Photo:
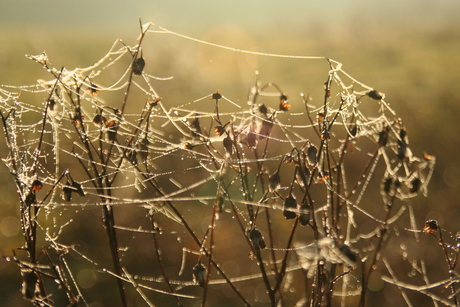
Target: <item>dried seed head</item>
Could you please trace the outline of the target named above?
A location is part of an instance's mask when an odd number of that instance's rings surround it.
[[[386,146],[386,145],[388,141],[388,135],[391,127],[387,126],[382,129],[383,130],[379,133],[378,144],[381,146]]]
[[[62,196],[65,201],[71,201],[73,189],[71,186],[71,185],[68,181],[63,189],[63,193]]]
[[[265,104],[261,104],[260,106],[259,104],[259,112],[266,116],[267,116],[268,109]]]
[[[269,178],[269,190],[270,192],[274,192],[278,190],[280,186],[280,177],[279,172],[277,169]]]
[[[216,126],[214,129],[214,130],[216,134],[216,135],[220,136],[224,134],[225,130],[222,126],[218,125],[220,126]]]
[[[286,95],[282,94],[280,97],[280,101],[279,108],[280,111],[289,111],[291,107],[288,103],[288,99]]]
[[[404,141],[398,140],[397,141],[397,157],[401,160],[403,160],[406,156],[407,149],[407,145]]]
[[[224,148],[227,154],[231,156],[233,152],[233,142],[232,140],[228,135],[225,139],[224,137],[223,144]]]
[[[311,143],[307,150],[307,156],[309,164],[312,165],[312,166],[317,164],[317,155],[318,151],[316,147],[312,144]]]
[[[261,232],[256,228],[252,228],[248,230],[248,234],[251,241],[255,250],[260,250],[265,248],[266,246],[266,242],[265,244],[264,238]]]
[[[375,100],[381,100],[383,99],[385,95],[384,94],[379,92],[375,90],[372,90],[366,93],[370,98],[371,98]]]
[[[411,193],[417,193],[421,187],[422,181],[417,177],[410,182],[410,189],[409,189]]]
[[[384,194],[389,194],[393,181],[394,180],[390,177],[389,177],[384,180],[382,186],[382,190],[386,193]]]
[[[188,150],[191,150],[196,146],[188,142],[187,141],[184,145],[184,148]]]
[[[203,264],[199,263],[195,265],[193,269],[193,278],[194,282],[199,284],[202,287],[204,287],[206,278],[206,274],[207,270],[205,266]]]
[[[267,119],[262,121],[262,125],[259,132],[259,138],[262,139],[269,136],[272,128],[273,127],[273,123],[272,121]]]
[[[74,188],[74,192],[75,192],[80,196],[84,197],[85,196],[85,192],[84,192],[81,184],[75,181],[73,181],[71,186]]]
[[[212,94],[212,98],[213,100],[217,100],[222,98],[222,96],[219,92],[219,90],[216,90],[216,92]]]
[[[142,56],[140,57],[134,61],[132,68],[133,73],[136,75],[141,75],[145,66],[145,61]]]
[[[283,213],[284,217],[287,219],[292,219],[296,218],[297,214],[295,211],[297,207],[297,203],[295,198],[291,195],[293,194],[289,194],[289,196],[285,198],[284,202]]]
[[[88,88],[88,92],[92,95],[96,95],[99,91],[99,87],[95,84],[91,82],[89,87]]]
[[[357,261],[357,256],[348,245],[344,244],[343,245],[339,247],[339,250],[350,260],[354,263],[358,262]]]
[[[36,197],[35,193],[31,192],[27,195],[27,196],[25,200],[25,204],[28,208],[29,207],[37,203],[36,201]]]
[[[194,137],[198,136],[202,133],[200,125],[199,119],[197,116],[190,124],[192,136],[194,136]]]
[[[326,128],[322,131],[321,136],[321,140],[330,140],[330,133],[328,129]]]
[[[31,189],[33,191],[40,191],[43,186],[43,183],[39,180],[34,180],[32,184]]]
[[[251,129],[248,133],[246,138],[247,144],[250,149],[255,149],[257,146],[257,136],[254,132],[252,128]]]
[[[424,233],[428,234],[436,232],[439,229],[439,225],[437,221],[435,220],[427,220],[425,223],[423,230]]]
[[[106,122],[106,118],[103,116],[99,114],[97,114],[93,119],[93,123],[97,125],[99,125]]]
[[[310,220],[310,212],[311,208],[309,204],[305,202],[303,203],[302,203],[300,211],[299,221],[302,226],[308,225]]]
[[[36,286],[38,279],[38,277],[34,271],[31,271],[26,273],[24,272],[23,271],[22,293],[25,298],[31,300],[35,298]]]

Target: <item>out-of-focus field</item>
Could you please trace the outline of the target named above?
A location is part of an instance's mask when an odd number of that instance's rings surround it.
[[[386,32],[364,30],[366,23],[346,24],[339,32],[320,26],[287,33],[266,32],[258,34],[234,25],[222,25],[208,31],[198,38],[220,44],[243,49],[282,54],[327,56],[342,63],[345,71],[362,82],[386,94],[386,100],[403,120],[410,138],[410,149],[419,156],[424,151],[437,157],[436,169],[429,187],[428,198],[418,197],[412,201],[418,227],[427,219],[437,219],[442,228],[455,234],[460,230],[460,164],[459,160],[460,150],[459,122],[460,112],[460,93],[458,83],[460,79],[460,23],[450,23],[431,29],[423,27],[398,27],[389,25]],[[310,78],[326,80],[326,62],[293,60],[249,56],[205,46],[176,37],[159,34],[148,38],[143,52],[147,63],[146,69],[149,73],[159,77],[175,76],[172,81],[155,81],[156,90],[165,101],[175,105],[179,105],[211,93],[218,89],[225,95],[245,103],[248,88],[252,85],[255,70],[259,70],[262,80],[277,82],[289,95],[291,105],[300,104],[299,92],[307,93],[313,90],[303,86]],[[38,54],[46,50],[51,61],[57,68],[61,65],[71,68],[89,66],[105,54],[118,36],[132,44],[139,33],[101,33],[96,29],[72,33],[55,31],[51,34],[30,29],[16,32],[0,30],[2,41],[0,52],[0,85],[26,85],[35,83],[36,79],[48,78],[47,73],[37,64],[25,59],[24,53]],[[8,256],[22,244],[17,197],[13,183],[3,163],[0,167],[0,189],[2,197],[0,208],[0,256]],[[0,260],[0,300],[8,306],[27,306],[20,292],[21,283],[18,268],[12,263]],[[322,93],[316,89],[312,93],[313,103],[320,101]],[[369,306],[383,306],[376,301],[382,300],[376,292],[375,301],[369,300]],[[0,156],[5,159],[4,140],[0,137]],[[173,29],[187,35],[186,29]]]

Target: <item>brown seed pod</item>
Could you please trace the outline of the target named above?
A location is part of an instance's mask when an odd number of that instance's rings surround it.
[[[410,189],[409,189],[411,193],[417,193],[419,190],[421,186],[422,182],[420,179],[420,178],[417,177],[412,180],[411,179],[410,185]]]
[[[199,263],[195,265],[193,269],[193,278],[194,282],[199,284],[202,287],[204,287],[206,279],[206,274],[207,270],[205,266],[203,264]]]
[[[268,109],[265,104],[261,104],[260,106],[259,104],[259,112],[266,116],[267,116]]]
[[[263,236],[261,232],[256,228],[252,228],[248,230],[248,234],[253,246],[255,250],[260,250],[265,248],[266,246],[266,244]]]
[[[71,201],[72,197],[72,192],[74,191],[69,182],[68,181],[63,189],[63,193],[62,196],[65,201]]]
[[[372,90],[366,93],[370,98],[371,98],[375,100],[382,100],[384,98],[384,94],[379,92],[375,90]]]
[[[232,139],[228,136],[223,140],[223,145],[225,150],[228,155],[232,155],[233,151],[233,143]]]
[[[388,137],[390,129],[389,125],[388,127],[387,125],[386,128],[385,126],[379,134],[378,143],[378,144],[383,147],[384,145],[385,147],[388,141]]]
[[[294,212],[297,208],[297,202],[294,196],[291,195],[293,194],[289,194],[289,196],[285,198],[284,202],[283,213],[284,217],[287,219],[292,219],[296,218],[297,214],[298,213]]]
[[[145,61],[142,56],[140,57],[134,61],[132,68],[133,73],[136,75],[141,75],[145,66]]]
[[[85,192],[84,192],[81,184],[75,181],[73,181],[71,186],[74,188],[74,192],[75,192],[80,196],[84,197],[85,196]]]
[[[310,145],[307,150],[307,158],[310,165],[312,165],[312,166],[317,164],[317,156],[318,150],[315,145],[311,144]]]
[[[34,180],[32,184],[31,190],[34,191],[40,191],[43,186],[43,183],[39,180]]]
[[[214,129],[214,130],[216,134],[216,135],[220,136],[224,134],[225,133],[225,129],[222,126],[218,125],[220,126],[216,126]]]
[[[282,94],[280,97],[280,101],[279,108],[280,111],[289,111],[291,107],[288,103],[288,99],[286,95]]]
[[[213,100],[217,100],[222,98],[222,96],[219,92],[219,90],[216,90],[216,92],[212,94],[212,98]]]
[[[423,230],[424,233],[428,234],[436,232],[439,229],[439,225],[437,221],[435,220],[427,220],[425,223]]]
[[[269,178],[269,190],[270,192],[274,192],[279,189],[280,185],[280,177],[279,172],[277,169]]]
[[[273,127],[273,123],[271,120],[267,119],[262,121],[262,125],[259,132],[259,138],[261,139],[265,138],[269,136]]]
[[[302,226],[308,225],[310,220],[310,212],[311,208],[309,204],[305,202],[303,203],[302,204],[300,210],[299,221]]]

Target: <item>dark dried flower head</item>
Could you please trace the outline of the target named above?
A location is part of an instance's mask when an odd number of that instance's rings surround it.
[[[269,136],[273,127],[273,123],[272,121],[267,119],[262,121],[262,125],[259,132],[259,138],[263,139],[264,138]]]
[[[36,287],[38,279],[38,278],[37,274],[33,271],[26,272],[28,273],[23,272],[22,295],[27,299],[31,299],[30,300],[35,298]]]
[[[89,87],[88,88],[88,92],[92,95],[96,95],[99,91],[99,87],[95,84],[91,82]]]
[[[232,139],[228,136],[223,140],[223,145],[225,150],[228,155],[232,155],[233,151],[233,143]]]
[[[97,114],[93,119],[93,123],[97,125],[99,125],[103,123],[106,123],[106,118],[103,116],[99,114]]]
[[[200,122],[198,117],[196,117],[190,124],[192,135],[193,136],[197,136],[202,133],[200,125]]]
[[[308,225],[310,220],[310,212],[311,208],[309,204],[305,202],[301,204],[300,212],[299,221],[302,226]]]
[[[279,172],[277,169],[269,178],[269,191],[272,192],[273,192],[279,189],[280,185],[280,177]]]
[[[205,266],[203,264],[199,263],[195,265],[193,269],[193,278],[194,282],[199,284],[202,287],[204,287],[206,278],[206,274],[207,270]]]
[[[219,136],[223,135],[225,131],[225,130],[220,124],[218,127],[217,125],[214,129],[215,133]]]
[[[289,195],[289,196],[285,198],[284,202],[283,213],[284,217],[287,219],[292,219],[296,218],[297,214],[296,212],[297,204],[295,197],[290,194]]]
[[[43,186],[43,183],[39,180],[34,180],[32,184],[31,190],[34,191],[40,191]]]
[[[367,95],[371,98],[375,100],[382,100],[384,98],[384,94],[379,92],[375,90],[370,90],[372,91],[367,92]]]
[[[80,196],[84,197],[85,196],[85,192],[84,192],[81,184],[75,181],[73,181],[71,186],[74,188],[74,192],[75,192]]]
[[[145,61],[142,56],[140,57],[134,61],[132,68],[133,73],[136,75],[141,75],[145,66]]]
[[[382,129],[383,130],[379,133],[378,144],[381,146],[386,146],[386,145],[388,141],[388,135],[391,127],[387,126]]]
[[[216,90],[216,92],[212,94],[212,98],[213,100],[217,100],[222,98],[222,96],[219,92],[219,90]]]
[[[435,220],[427,220],[425,223],[423,230],[424,233],[428,234],[436,232],[439,229],[439,225],[437,221]]]
[[[289,111],[291,107],[288,103],[288,99],[286,95],[284,95],[284,94],[280,96],[280,100],[279,109],[281,111]]]
[[[266,116],[267,116],[268,109],[265,104],[261,104],[260,106],[259,104],[259,112]]]
[[[413,193],[417,193],[419,190],[421,186],[422,182],[420,179],[421,178],[415,177],[410,183],[410,192]]]
[[[318,151],[315,145],[311,144],[310,145],[307,150],[307,156],[309,164],[312,165],[312,166],[317,164],[317,155]]]
[[[252,228],[248,230],[248,234],[251,241],[255,250],[260,250],[265,248],[266,246],[266,242],[265,244],[264,238],[261,232],[256,228]]]
[[[196,146],[188,142],[187,141],[184,145],[184,148],[188,150],[191,150]]]
[[[48,102],[48,106],[50,110],[50,111],[54,111],[55,106],[56,102],[54,99],[50,99]]]
[[[31,192],[27,195],[27,196],[25,200],[25,203],[27,207],[29,207],[37,203],[36,201],[36,197],[35,193]]]
[[[248,147],[251,149],[255,149],[257,146],[257,136],[254,132],[252,127],[251,129],[247,135],[246,139]]]
[[[382,186],[382,190],[387,194],[389,194],[391,187],[393,183],[393,179],[390,177],[389,177],[385,179]]]
[[[72,193],[74,190],[69,182],[67,182],[63,189],[63,192],[62,196],[65,201],[71,201],[72,197]]]

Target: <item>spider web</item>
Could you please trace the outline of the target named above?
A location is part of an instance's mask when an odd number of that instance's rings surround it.
[[[52,67],[46,53],[28,57],[45,68],[51,77],[28,86],[1,86],[0,105],[8,154],[3,160],[16,184],[21,204],[22,226],[25,240],[23,250],[10,259],[18,263],[23,277],[23,294],[37,305],[52,305],[66,299],[87,304],[100,300],[96,290],[108,283],[101,275],[115,277],[133,300],[152,306],[158,301],[190,306],[199,302],[215,303],[227,298],[246,305],[270,302],[277,294],[284,300],[305,301],[308,293],[288,290],[300,280],[320,280],[327,272],[337,283],[332,294],[345,303],[347,298],[361,295],[361,281],[353,263],[378,255],[385,234],[380,231],[392,225],[416,229],[415,218],[405,221],[407,201],[426,191],[436,159],[426,154],[419,158],[411,152],[403,120],[397,117],[382,93],[353,78],[343,70],[341,63],[325,57],[295,56],[248,51],[197,40],[150,24],[142,25],[138,44],[131,47],[117,40],[104,57],[90,67],[72,69]],[[219,90],[170,106],[167,94],[155,91],[155,84],[173,79],[154,77],[143,64],[145,54],[156,51],[141,48],[143,39],[159,35],[172,36],[225,51],[299,61],[302,65],[318,60],[327,64],[323,82],[317,85],[323,93],[319,98],[303,92],[294,98],[283,91],[283,85],[265,79],[263,73],[255,72],[246,97],[235,99]],[[66,291],[64,297],[49,285],[51,279],[58,280]],[[360,224],[372,225],[370,232],[363,233]],[[109,84],[105,76],[121,76]],[[311,246],[322,246],[316,253]],[[41,104],[33,104],[34,99],[41,99]],[[102,234],[108,232],[109,244]]]

